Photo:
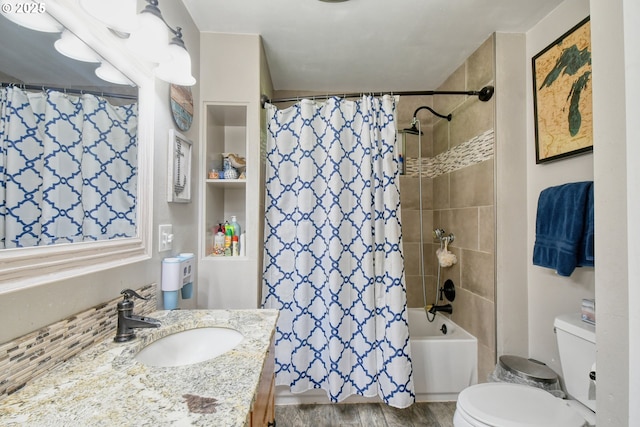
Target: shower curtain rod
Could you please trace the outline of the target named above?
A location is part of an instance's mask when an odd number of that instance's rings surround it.
[[[459,95],[478,96],[479,101],[488,102],[492,97],[495,90],[493,86],[486,86],[478,91],[439,91],[435,90],[423,91],[407,91],[391,92],[385,93],[390,95],[409,96],[422,96],[445,95]],[[285,98],[269,99],[267,95],[263,94],[260,99],[262,108],[265,108],[265,103],[276,103],[297,101],[303,98],[320,99],[327,99],[333,97],[353,98],[362,96],[364,92],[358,93],[346,93],[319,95],[310,95]],[[384,92],[380,92],[380,95],[384,95]]]
[[[120,94],[107,92],[78,89],[72,89],[41,85],[29,85],[17,83],[9,83],[1,82],[0,87],[12,87],[12,86],[20,88],[24,90],[32,90],[36,91],[53,90],[66,93],[82,95],[83,94],[88,94],[105,97],[114,98],[134,100],[138,99],[137,95]]]

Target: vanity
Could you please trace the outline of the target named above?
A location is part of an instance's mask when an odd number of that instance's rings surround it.
[[[274,425],[274,364],[273,337],[278,314],[277,310],[249,309],[245,310],[188,310],[156,311],[148,315],[162,322],[160,328],[136,329],[136,338],[126,343],[116,343],[111,336],[82,352],[0,401],[0,424],[8,426],[129,425],[141,425],[248,426],[252,427]],[[136,356],[144,348],[166,336],[197,328],[230,328],[242,334],[242,340],[230,350],[209,360],[181,366],[158,367],[136,360]]]

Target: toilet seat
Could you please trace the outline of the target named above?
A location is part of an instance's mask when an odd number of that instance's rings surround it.
[[[454,422],[454,426],[495,427],[531,427],[535,426],[546,427],[581,427],[586,425],[585,419],[562,400],[541,389],[524,385],[511,383],[483,383],[466,388],[459,394]]]

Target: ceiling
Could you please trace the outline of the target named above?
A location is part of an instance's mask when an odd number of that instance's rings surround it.
[[[364,92],[434,90],[472,53],[494,32],[526,32],[563,0],[353,0],[342,2],[325,2],[317,0],[182,0],[199,30],[205,32],[261,34],[275,90],[297,90],[327,92]],[[88,86],[104,85],[93,73],[97,65],[70,60],[51,49],[59,35],[27,30],[12,23],[0,15],[0,71],[20,79],[25,83],[61,85],[72,83]],[[45,57],[42,47],[54,55]]]
[[[400,91],[436,89],[450,74],[494,32],[526,32],[563,1],[558,0],[352,0],[345,2],[325,2],[317,0],[182,0],[200,32],[213,32],[261,34],[275,90],[338,91]]]

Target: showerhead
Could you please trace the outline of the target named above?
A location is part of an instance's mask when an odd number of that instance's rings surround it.
[[[411,128],[406,128],[402,131],[407,134],[418,135],[423,135],[423,132],[417,129],[416,124],[417,123],[413,122]]]

